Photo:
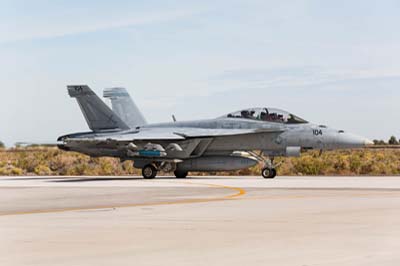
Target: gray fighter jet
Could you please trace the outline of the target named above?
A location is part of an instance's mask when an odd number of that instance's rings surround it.
[[[351,134],[344,131],[310,123],[295,115],[279,109],[265,107],[244,109],[212,119],[189,121],[176,121],[168,123],[148,124],[124,88],[113,88],[104,90],[104,97],[111,100],[112,110],[86,85],[67,86],[70,97],[76,98],[91,131],[66,135],[59,138],[59,148],[63,150],[80,152],[93,157],[108,156],[120,158],[121,161],[132,160],[135,168],[142,169],[143,178],[155,178],[158,171],[173,172],[177,178],[185,178],[189,171],[227,171],[248,168],[259,163],[263,164],[261,175],[265,178],[274,178],[277,173],[276,169],[278,165],[274,163],[274,157],[300,156],[301,152],[314,149],[322,151],[327,150],[360,148],[373,144],[368,139]]]

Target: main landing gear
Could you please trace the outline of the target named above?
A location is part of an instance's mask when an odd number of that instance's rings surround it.
[[[175,174],[176,178],[182,179],[187,177],[188,173],[187,171],[173,170],[177,167],[166,164],[155,165],[151,164],[146,164],[142,169],[142,174],[145,179],[154,179],[156,176],[159,170],[163,171],[164,172],[169,172],[174,171],[174,176]]]
[[[181,171],[178,170],[174,171],[174,174],[176,178],[181,179],[186,178],[188,174],[188,172],[186,171]]]
[[[157,173],[157,169],[151,164],[149,164],[147,165],[142,168],[142,174],[145,179],[154,179],[156,177]]]

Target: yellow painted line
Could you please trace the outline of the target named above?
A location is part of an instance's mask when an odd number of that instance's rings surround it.
[[[231,199],[243,196],[247,193],[245,189],[242,188],[229,186],[221,185],[206,183],[201,183],[191,182],[187,181],[189,182],[185,182],[185,184],[200,185],[204,185],[210,187],[221,188],[233,190],[237,191],[237,193],[230,195],[224,197],[224,199]]]
[[[190,204],[193,203],[203,203],[214,202],[218,201],[231,200],[245,195],[247,191],[242,188],[220,185],[189,182],[180,182],[186,184],[201,185],[205,186],[223,189],[228,189],[236,192],[227,196],[212,198],[187,199],[176,201],[157,202],[125,204],[117,205],[98,206],[92,207],[79,207],[63,208],[43,210],[22,211],[18,212],[12,212],[0,214],[0,216],[24,215],[35,214],[39,214],[58,213],[74,211],[91,211],[107,209],[125,208],[132,207],[158,206],[167,205]]]

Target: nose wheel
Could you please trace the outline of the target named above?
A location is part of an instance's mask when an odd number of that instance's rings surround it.
[[[268,179],[272,179],[276,177],[277,173],[276,169],[272,168],[263,168],[261,173],[264,178]]]
[[[157,174],[157,170],[153,165],[149,164],[145,166],[144,166],[142,170],[142,174],[145,179],[153,179],[155,178]]]
[[[277,176],[277,172],[276,168],[280,166],[283,162],[283,161],[279,163],[275,164],[274,163],[274,157],[269,157],[266,158],[263,154],[263,152],[260,152],[260,154],[258,154],[254,152],[249,152],[250,156],[251,155],[259,161],[259,162],[263,164],[263,167],[261,171],[261,175],[266,179],[272,179],[276,177]]]

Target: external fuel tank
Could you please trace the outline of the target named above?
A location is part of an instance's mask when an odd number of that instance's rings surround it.
[[[239,156],[205,156],[203,157],[195,158],[186,160],[181,163],[177,164],[177,170],[182,171],[226,171],[243,169],[251,167],[257,164],[258,162],[257,160],[252,158]]]

